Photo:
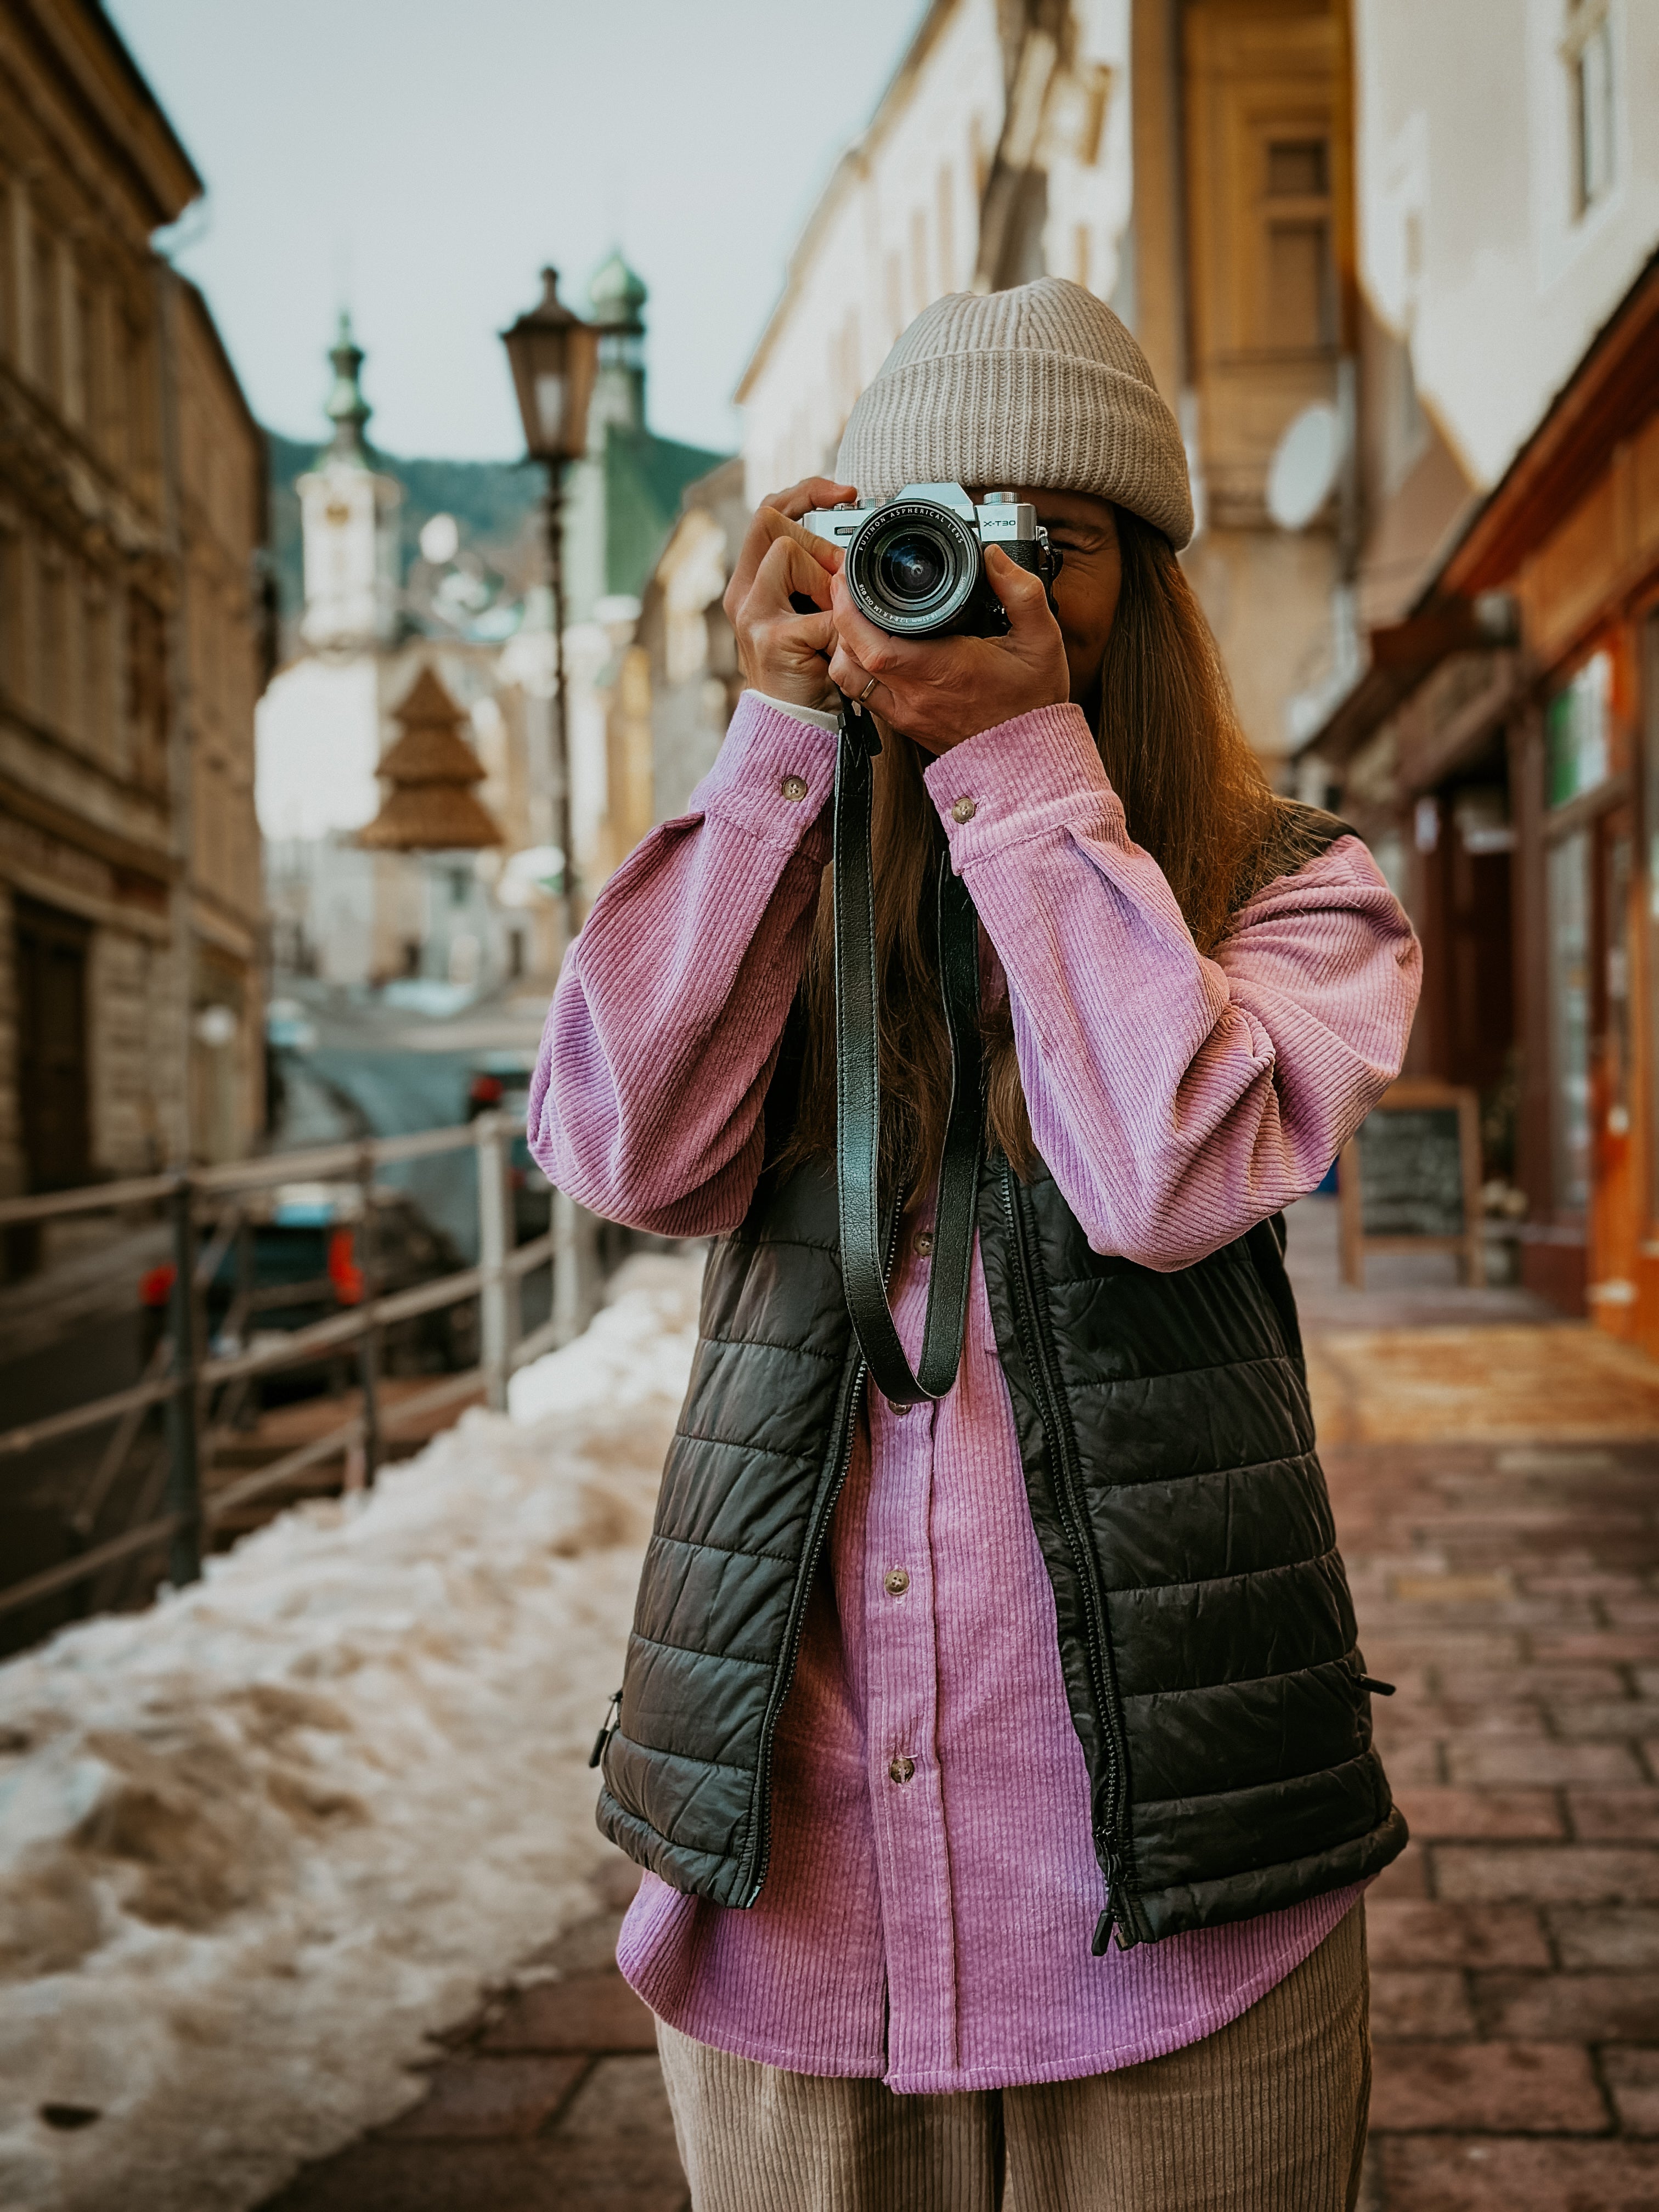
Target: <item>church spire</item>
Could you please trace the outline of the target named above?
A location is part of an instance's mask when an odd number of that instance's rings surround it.
[[[329,355],[336,375],[324,410],[335,427],[327,457],[335,461],[367,467],[370,465],[363,432],[372,410],[362,392],[358,377],[365,356],[362,349],[356,343],[349,310],[342,310],[335,343]]]

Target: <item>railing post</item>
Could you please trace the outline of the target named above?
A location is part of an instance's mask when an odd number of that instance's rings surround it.
[[[359,1343],[359,1364],[362,1401],[363,1434],[361,1462],[363,1485],[372,1486],[380,1462],[381,1443],[378,1396],[381,1330],[373,1317],[368,1319]],[[357,1257],[362,1301],[370,1316],[380,1294],[379,1241],[373,1205],[375,1157],[372,1141],[361,1149],[358,1178],[362,1210]]]
[[[476,1123],[480,1235],[478,1260],[483,1278],[480,1294],[481,1363],[486,1372],[487,1401],[493,1410],[506,1412],[512,1350],[518,1334],[518,1285],[505,1267],[511,1240],[511,1203],[507,1155],[501,1115],[492,1112],[481,1115]]]
[[[189,1174],[181,1172],[169,1202],[173,1218],[173,1268],[172,1328],[174,1389],[168,1404],[169,1459],[164,1510],[182,1518],[169,1543],[169,1579],[176,1588],[201,1577],[200,1406],[197,1379],[198,1359],[195,1289],[196,1261],[193,1187]]]
[[[553,1212],[554,1256],[554,1315],[559,1325],[558,1341],[568,1342],[583,1331],[592,1316],[593,1228],[592,1217],[562,1188],[555,1193]]]

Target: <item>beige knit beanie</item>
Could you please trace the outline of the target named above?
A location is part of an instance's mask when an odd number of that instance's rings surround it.
[[[951,294],[932,303],[904,331],[851,412],[840,448],[836,474],[867,500],[887,498],[910,483],[953,483],[985,488],[1035,487],[1089,492],[1127,507],[1165,533],[1178,550],[1193,536],[1194,515],[1184,451],[1176,419],[1157,390],[1146,359],[1120,318],[1085,289],[1065,279],[1047,276],[1013,289],[988,295]]]

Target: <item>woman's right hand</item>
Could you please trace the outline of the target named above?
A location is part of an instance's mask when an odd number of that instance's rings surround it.
[[[842,504],[857,496],[854,488],[813,477],[763,501],[753,518],[722,604],[734,633],[745,684],[761,693],[793,705],[823,709],[834,705],[836,695],[827,672],[836,640],[830,605],[830,582],[843,562],[841,549],[797,527],[799,518],[813,509]],[[792,592],[810,599],[818,611],[801,614],[792,603]]]

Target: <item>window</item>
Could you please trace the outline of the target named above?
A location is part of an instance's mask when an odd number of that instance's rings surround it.
[[[59,302],[58,290],[58,257],[52,240],[38,228],[33,236],[32,265],[33,371],[36,382],[55,400],[60,397],[62,373]]]
[[[1589,830],[1581,829],[1561,839],[1547,854],[1547,878],[1553,1177],[1556,1206],[1569,1212],[1583,1212],[1589,1199],[1590,1154]]]
[[[1334,343],[1334,289],[1331,249],[1328,141],[1320,138],[1270,139],[1266,145],[1266,335],[1271,346],[1289,349],[1327,348]]]
[[[1613,182],[1614,165],[1613,51],[1610,24],[1605,11],[1593,20],[1590,9],[1579,9],[1580,23],[1570,36],[1567,50],[1572,116],[1575,172],[1575,213],[1582,216],[1604,196]]]
[[[1610,771],[1610,708],[1613,671],[1611,655],[1604,650],[1593,654],[1549,702],[1546,720],[1546,801],[1551,809],[1560,806],[1604,783]]]
[[[70,580],[61,560],[48,557],[40,570],[40,678],[37,704],[41,719],[55,730],[62,730],[66,719],[69,702],[70,612]]]

